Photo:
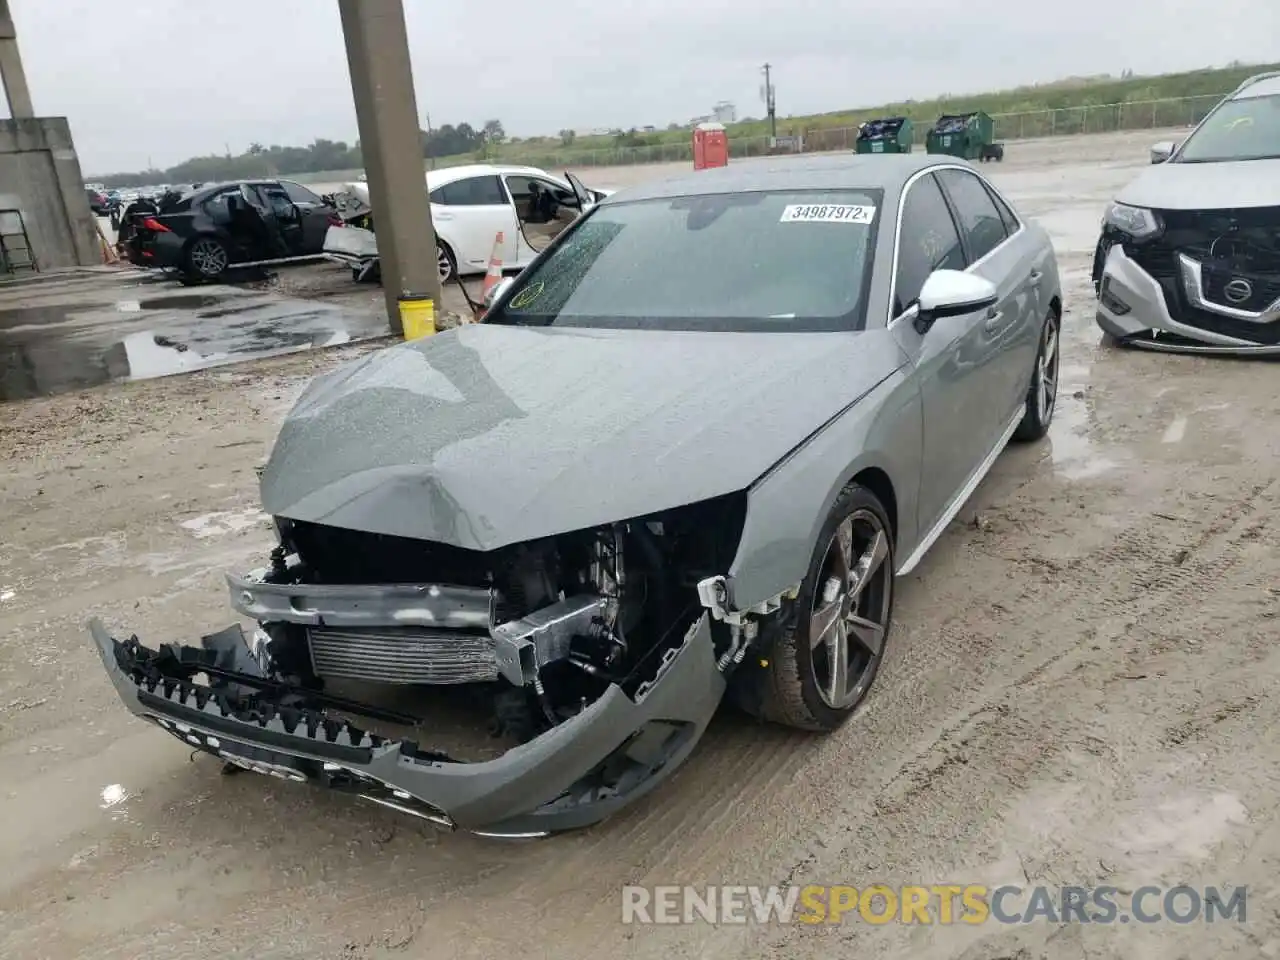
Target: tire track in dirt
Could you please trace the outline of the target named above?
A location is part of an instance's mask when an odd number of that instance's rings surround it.
[[[1018,790],[1034,775],[1043,775],[1067,750],[1079,746],[1095,756],[1107,757],[1108,746],[1087,735],[1072,734],[1061,716],[1027,715],[1017,707],[1085,669],[1112,675],[1118,666],[1094,656],[1080,643],[1060,654],[1046,659],[1011,682],[998,688],[979,706],[943,732],[930,749],[907,764],[876,804],[875,815],[893,821],[880,827],[907,840],[911,825],[894,827],[904,820],[919,822],[925,794],[931,791],[946,795],[951,810],[957,809],[956,797],[973,795],[947,779],[992,777]],[[1193,603],[1213,593],[1221,581],[1241,565],[1244,547],[1255,541],[1270,519],[1253,519],[1260,499],[1269,501],[1274,482],[1255,484],[1244,497],[1232,500],[1215,516],[1199,526],[1191,542],[1204,558],[1188,572],[1182,564],[1167,562],[1164,540],[1148,527],[1124,532],[1107,552],[1115,556],[1138,547],[1135,555],[1149,560],[1131,579],[1142,588],[1139,616],[1152,620],[1173,606]],[[1247,695],[1211,709],[1208,714],[1177,728],[1186,740],[1257,706],[1258,696]],[[1147,655],[1140,637],[1126,637],[1107,654],[1128,664]],[[786,931],[771,939],[775,944],[824,935],[807,931]],[[980,772],[968,769],[969,756],[993,758]],[[1024,747],[1029,743],[1048,744],[1046,749],[1028,754]],[[870,871],[884,873],[882,864],[865,864]],[[1275,578],[1275,560],[1270,572],[1256,579]],[[811,875],[824,865],[821,861],[807,869]],[[829,859],[842,859],[843,850],[836,850]],[[857,933],[841,939],[859,940]]]
[[[1191,542],[1196,550],[1204,550],[1215,537],[1223,538],[1217,557],[1197,564],[1191,572],[1169,559],[1172,540],[1159,534],[1160,517],[1152,515],[1143,522],[1120,533],[1100,557],[1067,565],[1077,571],[1130,571],[1134,560],[1146,561],[1130,579],[1140,587],[1140,615],[1150,616],[1176,600],[1182,604],[1212,591],[1240,562],[1240,530],[1234,538],[1228,534],[1252,513],[1253,502],[1274,485],[1274,481],[1255,485],[1248,496],[1230,502],[1211,522],[1202,525]],[[1075,664],[1092,659],[1092,652],[1077,643],[1042,658],[1012,680],[997,680],[968,712],[942,729],[936,738],[903,765],[880,793],[891,792],[894,782],[916,783],[917,777],[929,782],[930,757],[940,751],[946,756],[946,743],[960,740],[979,715],[988,716],[987,730],[997,726],[996,718],[1008,716],[1007,698],[1012,691],[1047,681],[1072,669]],[[1089,575],[1078,579],[1057,602],[1065,607],[1088,599],[1109,613],[1124,609],[1135,602],[1128,591],[1119,596],[1098,591],[1100,580],[1124,590],[1126,577]],[[1026,646],[1053,648],[1041,642],[1053,631],[1030,609],[1021,626],[1028,628]],[[1090,639],[1090,627],[1083,628],[1081,639]],[[944,761],[938,768],[946,770],[952,764]],[[919,786],[908,791],[918,793]]]

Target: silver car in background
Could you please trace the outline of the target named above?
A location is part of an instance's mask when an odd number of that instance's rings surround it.
[[[1251,77],[1213,109],[1182,143],[1158,143],[1151,152],[1154,166],[1125,187],[1107,209],[1094,259],[1093,278],[1098,295],[1097,322],[1104,332],[1122,343],[1165,351],[1280,356],[1280,72]]]
[[[1062,305],[1058,268],[1047,233],[1021,216],[971,165],[943,157],[904,155],[799,159],[743,164],[634,188],[606,198],[570,226],[520,276],[497,287],[484,322],[391,347],[316,379],[290,412],[262,474],[262,500],[280,535],[269,568],[228,577],[232,607],[260,625],[250,641],[234,626],[189,645],[117,640],[97,621],[90,630],[107,672],[128,708],[196,748],[257,771],[332,787],[447,825],[504,837],[548,833],[599,821],[664,780],[693,749],[726,693],[765,719],[819,732],[837,729],[865,697],[885,655],[893,616],[895,578],[915,568],[1011,439],[1043,438],[1055,410]],[[515,743],[497,757],[465,757],[444,743],[428,709],[463,686]],[[360,702],[336,694],[341,680],[363,682]],[[399,704],[393,718],[371,687]]]

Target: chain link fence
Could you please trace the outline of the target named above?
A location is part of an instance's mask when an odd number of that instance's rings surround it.
[[[1222,99],[1222,95],[1192,97],[1095,105],[1019,113],[993,114],[996,141],[1192,126],[1197,123]],[[519,161],[546,168],[632,165],[669,162],[693,162],[691,141],[644,146],[585,151],[566,150],[552,154],[521,156]],[[806,129],[798,132],[805,153],[853,150],[858,127]],[[730,140],[730,156],[734,158],[762,156],[792,151],[771,149],[769,136],[735,138]],[[914,127],[915,143],[923,146],[931,121],[918,120]]]

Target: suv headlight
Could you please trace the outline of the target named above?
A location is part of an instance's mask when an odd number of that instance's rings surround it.
[[[1108,207],[1103,222],[1128,234],[1136,239],[1143,239],[1155,236],[1162,231],[1163,225],[1152,210],[1116,202],[1112,202]]]

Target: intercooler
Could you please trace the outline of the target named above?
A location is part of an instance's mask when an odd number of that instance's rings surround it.
[[[499,676],[493,639],[487,635],[435,630],[419,627],[346,628],[307,627],[313,669],[317,676],[395,684],[454,684],[495,681]]]

